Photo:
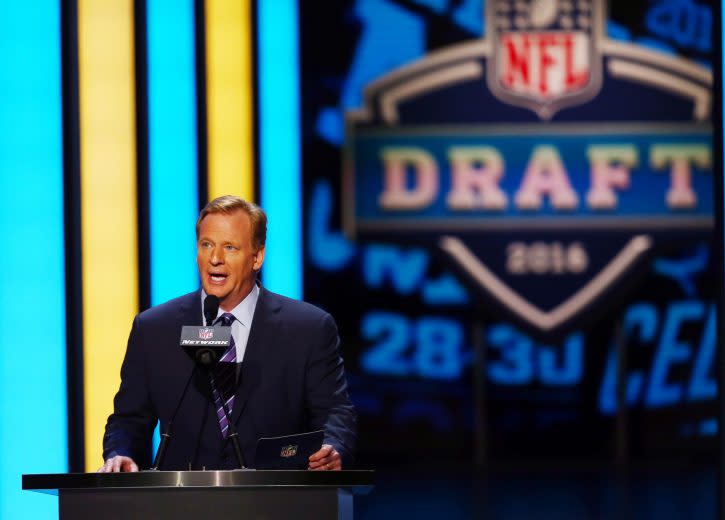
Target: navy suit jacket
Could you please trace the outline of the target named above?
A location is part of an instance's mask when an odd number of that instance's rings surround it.
[[[237,427],[246,467],[253,467],[256,442],[261,437],[279,436],[321,429],[325,431],[325,443],[333,445],[341,455],[345,466],[352,461],[356,437],[356,416],[348,395],[336,324],[330,315],[312,305],[284,297],[261,288],[236,389],[232,420]],[[140,313],[134,321],[121,371],[121,384],[114,400],[114,413],[108,418],[104,440],[104,460],[117,454],[134,458],[141,468],[150,466],[150,438],[158,419],[164,432],[195,365],[179,345],[182,325],[200,325],[202,313],[200,291],[198,290]],[[206,373],[199,369],[188,389],[172,427],[172,437],[161,469],[227,469],[237,467],[231,443],[221,435]]]

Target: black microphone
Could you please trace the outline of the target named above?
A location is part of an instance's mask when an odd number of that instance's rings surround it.
[[[218,297],[214,295],[207,295],[204,301],[204,308],[203,312],[206,322],[206,326],[212,326],[214,320],[216,319],[219,307],[220,302]]]
[[[163,462],[170,439],[171,441],[173,423],[180,409],[182,403],[186,395],[191,382],[197,372],[198,364],[198,359],[185,385],[176,407],[165,430],[161,435],[161,439],[153,465],[151,470],[158,470]],[[218,312],[219,304],[219,298],[213,295],[209,295],[205,297],[203,313],[208,327],[211,326]]]

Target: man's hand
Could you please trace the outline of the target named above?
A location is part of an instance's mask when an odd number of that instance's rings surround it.
[[[342,467],[340,454],[331,445],[323,444],[320,450],[309,457],[309,463],[308,470],[341,470]]]
[[[136,463],[129,457],[118,455],[106,460],[105,464],[99,468],[98,472],[101,473],[130,472],[138,472],[139,469]]]

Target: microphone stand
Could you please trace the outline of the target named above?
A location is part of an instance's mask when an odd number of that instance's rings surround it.
[[[218,363],[217,355],[211,351],[206,351],[200,356],[198,352],[195,358],[194,369],[186,384],[180,401],[170,420],[165,432],[162,434],[162,438],[152,470],[158,470],[164,457],[168,442],[170,441],[172,424],[180,408],[181,403],[186,393],[190,383],[197,369],[201,365],[206,369],[208,374],[212,395],[216,392],[219,396],[222,403],[223,410],[228,423],[228,437],[231,441],[234,449],[236,458],[240,469],[245,469],[243,457],[238,438],[238,433],[231,419],[231,414],[226,403],[224,395],[217,388],[213,372],[213,368]],[[219,307],[219,300],[216,296],[208,295],[203,304],[203,313],[207,327],[212,327]]]
[[[216,363],[215,359],[213,363],[204,363],[208,371],[210,385],[212,392],[212,396],[215,392],[219,395],[223,411],[227,420],[229,433],[228,437],[231,441],[235,452],[236,459],[240,469],[245,469],[244,461],[238,438],[238,433],[232,421],[230,412],[226,403],[226,399],[222,392],[217,387],[213,373],[213,367]],[[213,326],[213,322],[218,311],[219,302],[217,297],[212,295],[207,297],[204,303],[204,316],[206,320],[207,326]]]
[[[227,420],[229,433],[228,438],[231,440],[237,461],[240,469],[245,469],[244,461],[239,442],[238,433],[231,418],[231,414],[228,408],[225,397],[221,391],[217,387],[213,373],[211,369],[209,371],[209,379],[212,392],[216,392],[219,396],[222,404],[223,411]]]
[[[194,367],[187,381],[181,396],[165,430],[161,435],[161,439],[153,465],[151,469],[155,471],[159,469],[164,459],[167,447],[170,440],[173,422],[180,409],[182,403],[191,382],[197,370],[198,365],[194,363]]]

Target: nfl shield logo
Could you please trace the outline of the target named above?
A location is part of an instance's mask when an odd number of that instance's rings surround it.
[[[290,445],[282,447],[280,454],[281,457],[286,458],[292,457],[296,455],[297,454],[298,446],[296,445]]]
[[[488,67],[487,80],[492,93],[503,102],[531,109],[543,119],[549,119],[561,108],[585,102],[597,94],[601,86],[601,61],[598,50],[603,28],[603,2],[595,0],[580,0],[576,2],[563,2],[556,0],[493,0],[486,3],[487,38],[492,46]]]
[[[200,329],[199,330],[199,338],[203,340],[213,339],[213,328],[202,328]]]

